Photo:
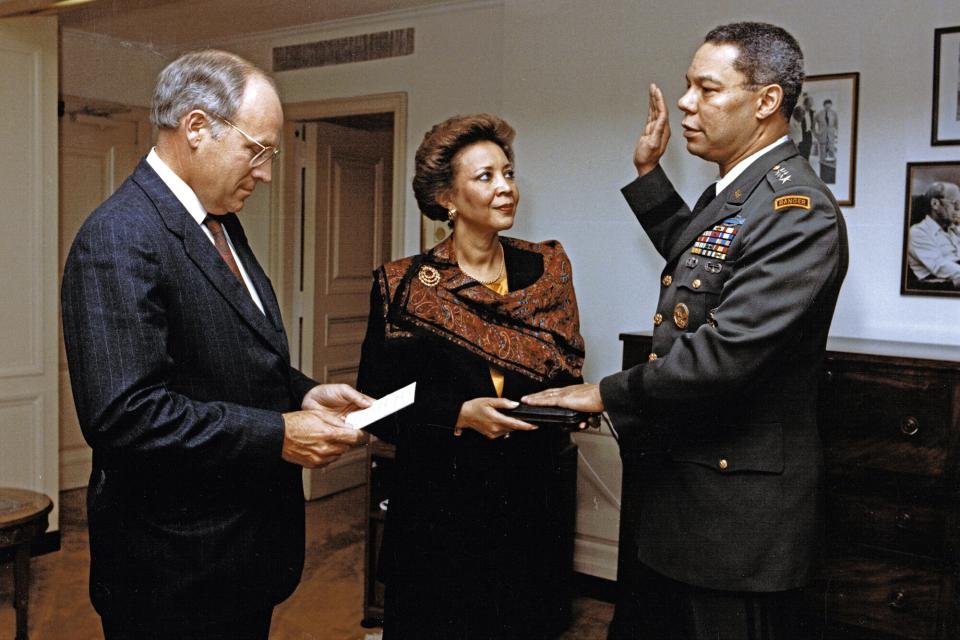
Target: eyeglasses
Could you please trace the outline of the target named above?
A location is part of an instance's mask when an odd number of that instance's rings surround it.
[[[280,148],[273,146],[265,146],[232,122],[224,117],[211,112],[211,115],[222,121],[237,131],[249,141],[261,148],[249,161],[250,167],[254,168],[263,165],[269,160],[275,159],[280,152]]]

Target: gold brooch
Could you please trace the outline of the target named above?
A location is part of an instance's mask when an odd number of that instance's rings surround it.
[[[432,287],[436,286],[440,281],[440,274],[433,266],[422,265],[418,273],[418,278],[425,286]]]

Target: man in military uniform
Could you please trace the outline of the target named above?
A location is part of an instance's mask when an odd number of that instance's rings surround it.
[[[599,382],[546,391],[523,399],[529,403],[609,412],[624,461],[617,606],[608,638],[771,639],[813,637],[801,614],[799,588],[807,584],[822,522],[823,460],[816,422],[818,374],[838,293],[847,267],[846,231],[837,203],[787,135],[788,122],[803,83],[803,58],[795,38],[776,26],[741,22],[712,29],[687,70],[688,89],[679,100],[688,152],[719,165],[719,178],[690,210],[658,165],[671,133],[661,90],[651,84],[648,120],[633,155],[639,178],[622,190],[629,204],[666,264],[660,276],[661,292],[654,319],[653,350],[647,362]]]

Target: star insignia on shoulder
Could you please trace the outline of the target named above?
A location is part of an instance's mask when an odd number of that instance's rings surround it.
[[[787,174],[783,176],[778,176],[779,180],[780,180],[781,184],[784,184],[791,180],[792,176],[788,174]]]

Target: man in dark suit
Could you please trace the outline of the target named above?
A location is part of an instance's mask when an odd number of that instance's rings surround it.
[[[275,292],[250,248],[236,215],[258,182],[269,182],[284,116],[272,82],[253,65],[225,51],[199,51],[181,56],[158,76],[151,116],[159,131],[156,146],[117,191],[86,219],[69,252],[62,287],[63,329],[74,397],[83,434],[93,449],[93,468],[88,491],[91,562],[90,590],[107,638],[267,638],[273,606],[288,596],[298,584],[304,555],[304,518],[301,468],[328,464],[362,438],[342,421],[344,412],[369,405],[369,399],[346,385],[320,385],[292,368]]]
[[[671,132],[662,93],[651,84],[648,120],[633,156],[640,177],[622,192],[659,253],[665,258],[649,361],[593,383],[546,391],[523,400],[591,411],[607,410],[617,434],[624,463],[617,604],[609,638],[769,639],[814,637],[802,619],[798,588],[807,584],[822,522],[823,460],[816,422],[818,374],[835,305],[848,262],[845,226],[835,200],[787,136],[788,121],[803,82],[802,54],[794,38],[777,26],[739,22],[711,30],[687,71],[688,90],[679,100],[688,152],[718,165],[720,177],[691,210],[681,200],[659,164]]]

